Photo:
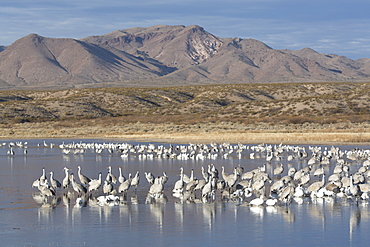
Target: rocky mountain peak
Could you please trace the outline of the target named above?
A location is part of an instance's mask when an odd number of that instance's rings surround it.
[[[100,85],[104,84],[123,85],[129,84],[133,81],[152,85],[154,80],[161,81],[174,81],[182,85],[188,83],[270,82],[355,81],[367,80],[370,76],[370,59],[352,60],[343,56],[322,54],[309,48],[304,48],[298,51],[286,50],[275,50],[262,42],[254,39],[228,38],[220,38],[208,32],[202,27],[196,25],[184,26],[157,25],[150,27],[140,27],[118,30],[104,35],[92,36],[80,40],[55,38],[46,38],[36,34],[30,34],[16,41],[0,53],[0,87],[5,87],[60,85],[67,87]]]

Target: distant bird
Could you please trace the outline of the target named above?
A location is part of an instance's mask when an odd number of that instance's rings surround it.
[[[282,162],[281,164],[280,162],[279,166],[274,169],[273,174],[274,175],[281,175],[283,173],[284,169]]]
[[[7,151],[8,156],[9,155],[13,155],[11,156],[15,155],[15,153],[12,147],[11,146],[10,150]]]
[[[324,174],[324,168],[322,167],[319,168],[314,171],[314,176],[319,176]]]

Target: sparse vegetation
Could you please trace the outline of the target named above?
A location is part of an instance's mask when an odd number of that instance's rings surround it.
[[[86,137],[99,136],[119,137],[143,133],[147,135],[193,133],[206,133],[214,135],[222,133],[234,136],[254,132],[288,133],[299,132],[303,134],[321,132],[335,133],[343,131],[361,133],[361,137],[351,138],[351,141],[359,140],[366,141],[370,123],[370,83],[327,83],[281,84],[236,84],[151,88],[116,88],[76,89],[49,91],[0,91],[0,136],[4,137],[13,136],[48,137],[51,132],[53,137],[66,137],[74,134]],[[41,128],[48,129],[48,131],[37,130]]]

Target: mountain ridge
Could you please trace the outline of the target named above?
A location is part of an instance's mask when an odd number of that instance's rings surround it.
[[[370,77],[370,58],[354,60],[339,55],[319,53],[307,47],[296,51],[284,49],[276,50],[256,39],[224,38],[218,37],[208,32],[198,25],[184,26],[158,25],[146,28],[139,27],[113,31],[105,35],[91,36],[82,39],[60,38],[48,38],[35,34],[30,34],[19,39],[9,46],[0,48],[0,89],[8,88],[51,87],[71,88],[76,87],[100,87],[106,85],[127,86],[134,82],[142,86],[163,84],[169,80],[172,84],[183,85],[191,83],[240,83],[263,82],[306,82],[339,81],[367,81]]]

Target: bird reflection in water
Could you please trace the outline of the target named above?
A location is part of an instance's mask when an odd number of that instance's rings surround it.
[[[164,209],[164,204],[162,203],[153,203],[149,205],[150,211],[150,212],[160,229],[162,229],[163,225]]]
[[[39,201],[41,200],[42,202],[40,207],[38,210],[38,220],[40,223],[42,219],[43,220],[49,221],[50,217],[51,216],[52,216],[53,211],[60,202],[61,199],[58,197],[52,196],[54,197],[46,197],[41,194],[37,195],[34,195],[34,199]]]
[[[251,207],[250,208],[250,212],[254,215],[258,217],[263,218],[264,214],[264,207],[260,206],[253,206]]]
[[[350,239],[351,243],[353,239],[353,231],[357,228],[359,228],[361,219],[361,212],[358,206],[356,205],[351,211],[349,223],[349,231]]]
[[[174,205],[175,209],[176,219],[178,219],[178,221],[179,221],[177,225],[181,226],[182,227],[183,227],[184,217],[184,204],[180,203],[175,203]]]
[[[213,225],[215,219],[216,213],[216,208],[215,203],[206,203],[204,204],[199,204],[201,205],[203,217],[206,224],[208,224],[209,228],[211,229]]]
[[[282,216],[284,220],[285,221],[289,223],[291,223],[295,222],[295,214],[293,210],[289,207],[280,207],[279,206],[278,211]]]

